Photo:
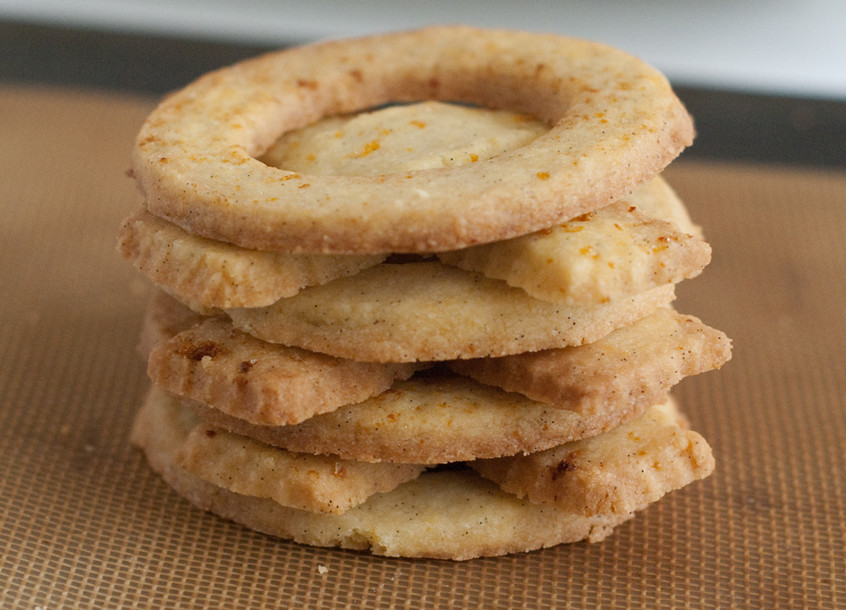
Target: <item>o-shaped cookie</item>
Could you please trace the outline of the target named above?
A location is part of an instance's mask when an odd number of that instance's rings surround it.
[[[608,204],[659,173],[693,139],[693,122],[663,76],[634,57],[599,44],[552,35],[451,26],[314,44],[268,54],[210,73],[165,99],[144,123],[135,143],[133,171],[150,211],[196,234],[250,248],[297,253],[435,252],[508,238],[544,228]],[[393,103],[428,99],[452,101],[528,113],[550,124],[550,130],[522,148],[464,166],[394,173],[373,177],[307,175],[265,165],[256,158],[282,134],[326,117]]]

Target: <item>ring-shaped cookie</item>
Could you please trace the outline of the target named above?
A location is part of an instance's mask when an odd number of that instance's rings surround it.
[[[634,57],[599,44],[559,36],[453,26],[314,44],[268,54],[208,74],[162,101],[144,123],[136,141],[133,169],[149,210],[191,232],[250,248],[292,252],[357,253],[442,251],[526,234],[610,203],[657,174],[693,139],[693,122],[663,76]],[[255,159],[282,134],[330,115],[348,113],[385,104],[425,99],[454,101],[532,114],[551,125],[550,130],[528,145],[490,159],[456,167],[366,177],[305,175],[268,166]]]

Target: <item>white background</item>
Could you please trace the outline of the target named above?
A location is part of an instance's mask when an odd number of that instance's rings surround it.
[[[0,17],[52,24],[92,27],[114,31],[161,34],[235,42],[280,45],[322,38],[362,34],[440,23],[455,23],[553,32],[597,40],[616,46],[648,61],[679,83],[754,92],[846,99],[846,0],[556,0],[423,0],[323,2],[272,0],[0,0]]]

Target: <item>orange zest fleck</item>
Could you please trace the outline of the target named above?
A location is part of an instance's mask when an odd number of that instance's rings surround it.
[[[565,223],[565,224],[560,225],[561,230],[568,232],[574,233],[583,230],[584,226],[573,226]]]
[[[361,152],[354,156],[357,158],[360,158],[368,155],[374,152],[380,148],[380,142],[377,140],[372,140],[365,145]]]

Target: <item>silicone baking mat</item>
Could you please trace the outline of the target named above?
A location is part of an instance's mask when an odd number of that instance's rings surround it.
[[[676,393],[695,428],[710,441],[718,458],[715,475],[660,500],[599,544],[579,543],[521,555],[463,562],[385,559],[354,552],[309,548],[263,536],[195,509],[166,488],[127,441],[128,428],[148,383],[134,345],[149,287],[115,252],[115,233],[120,220],[141,203],[127,172],[132,139],[154,100],[95,92],[6,86],[0,90],[0,320],[0,608],[437,607],[562,607],[833,608],[846,606],[846,561],[844,557],[844,447],[846,443],[846,173],[678,160],[666,173],[715,248],[713,261],[700,278],[682,284],[677,306],[734,338],[734,359],[721,370],[683,381]]]

